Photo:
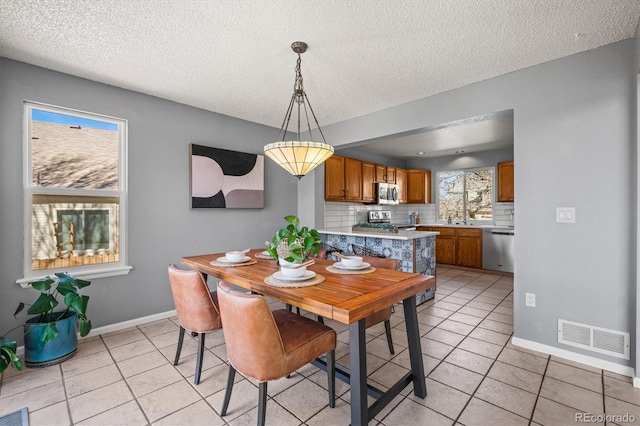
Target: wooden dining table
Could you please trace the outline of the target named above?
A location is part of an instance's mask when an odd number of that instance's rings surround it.
[[[283,287],[267,284],[264,280],[280,270],[275,259],[255,258],[264,250],[258,249],[249,252],[250,261],[244,266],[222,265],[215,260],[224,257],[224,253],[206,254],[182,257],[181,263],[203,274],[205,278],[209,275],[248,290],[308,311],[321,317],[349,325],[349,369],[336,365],[336,377],[350,383],[351,425],[365,425],[408,385],[412,384],[416,397],[425,398],[427,394],[416,308],[416,294],[435,286],[435,277],[380,268],[368,274],[349,274],[330,272],[327,268],[336,262],[319,258],[307,269],[325,278],[320,284],[303,287]],[[384,392],[367,383],[365,322],[366,316],[401,301],[403,305],[410,361],[409,372]],[[376,401],[368,407],[367,395],[372,396]],[[322,360],[316,360],[315,365],[326,367]]]

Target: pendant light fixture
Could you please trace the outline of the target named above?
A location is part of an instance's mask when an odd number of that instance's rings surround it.
[[[298,56],[295,71],[296,75],[293,94],[279,133],[279,141],[266,145],[263,150],[267,156],[290,173],[299,179],[320,165],[334,153],[334,148],[326,142],[319,124],[303,87],[303,79],[301,73],[301,54],[305,52],[309,46],[305,43],[299,41],[292,43],[291,48]],[[292,114],[295,110],[297,114],[296,140],[285,140]],[[322,143],[314,141],[309,120],[309,111],[310,111],[318,131],[322,139]],[[308,131],[309,139],[305,141],[301,140],[301,131]],[[307,127],[301,129],[301,117],[302,113],[306,119]]]

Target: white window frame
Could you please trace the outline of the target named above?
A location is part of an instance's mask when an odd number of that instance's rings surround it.
[[[122,275],[128,274],[132,267],[127,265],[128,254],[127,249],[128,232],[127,227],[128,187],[127,183],[128,167],[127,157],[128,121],[125,119],[30,101],[25,101],[23,108],[23,178],[24,249],[23,264],[24,277],[15,281],[22,286],[27,288],[29,282],[57,272],[63,272],[58,268],[32,270],[32,241],[33,235],[32,224],[33,198],[34,194],[67,195],[77,195],[103,197],[116,196],[119,201],[119,259],[115,262],[87,265],[65,267],[63,270],[81,278],[88,279]],[[32,110],[40,110],[55,113],[70,115],[92,120],[96,120],[115,124],[118,128],[118,188],[114,190],[104,190],[38,187],[32,185],[32,139],[31,122]]]
[[[492,166],[487,166],[485,167],[478,167],[461,169],[443,170],[436,171],[435,178],[435,186],[436,222],[439,223],[447,223],[447,221],[439,219],[440,215],[440,205],[439,200],[440,196],[439,179],[439,174],[442,173],[460,172],[465,173],[483,170],[491,170],[492,176],[491,198],[492,202],[492,219],[467,219],[466,222],[478,222],[481,224],[486,224],[495,220],[496,189],[497,183],[497,179],[496,168]],[[466,199],[463,195],[463,200],[465,212],[465,218],[466,216]],[[466,196],[466,177],[465,179],[464,191]],[[454,220],[454,222],[460,222],[460,220]]]

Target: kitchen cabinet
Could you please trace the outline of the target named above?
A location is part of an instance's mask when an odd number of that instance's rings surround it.
[[[441,233],[436,238],[436,262],[442,264],[465,266],[478,268],[482,268],[482,229],[478,228],[465,228],[443,227],[435,226],[431,227],[425,226],[419,226],[416,230],[425,231],[435,231]]]
[[[376,201],[375,175],[376,165],[373,163],[362,161],[362,201],[366,203],[372,203]]]
[[[420,204],[431,203],[431,171],[427,170],[407,170],[407,204]]]
[[[439,227],[434,229],[435,231],[440,232],[440,235],[436,236],[436,262],[443,264],[456,264],[456,229],[454,228]]]
[[[392,167],[388,167],[380,164],[375,164],[375,183],[383,182],[396,184],[396,168]]]
[[[514,164],[513,160],[508,162],[502,162],[497,164],[497,179],[498,183],[497,188],[497,202],[514,202]]]
[[[456,231],[457,254],[456,252],[456,265],[480,268],[482,267],[482,230],[477,228],[458,228]]]
[[[398,200],[400,204],[407,204],[407,171],[404,169],[396,168],[395,172],[396,184],[398,187]]]
[[[362,201],[362,162],[363,161],[341,156],[334,155],[325,161],[325,201]]]

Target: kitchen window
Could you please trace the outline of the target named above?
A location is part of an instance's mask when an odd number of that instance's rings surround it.
[[[126,264],[125,224],[126,200],[126,166],[127,124],[126,120],[53,106],[27,102],[24,108],[25,138],[24,142],[25,162],[24,188],[25,196],[25,278],[18,281],[22,283],[63,270],[86,278],[125,274],[131,269]]]
[[[437,171],[437,180],[438,188],[437,197],[438,221],[446,221],[450,218],[454,221],[467,221],[492,220],[493,194],[493,182],[494,168],[489,168],[472,169],[451,171]]]

